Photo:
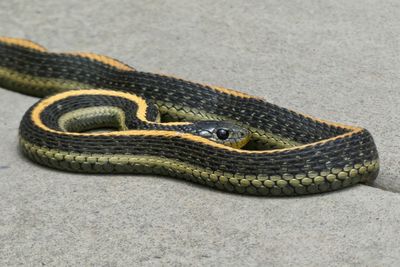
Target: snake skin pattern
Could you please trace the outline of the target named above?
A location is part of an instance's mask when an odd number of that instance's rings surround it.
[[[138,71],[127,65],[105,56],[88,53],[51,53],[41,46],[26,40],[0,37],[0,86],[15,91],[44,98],[26,112],[20,126],[20,142],[23,152],[33,161],[53,168],[77,172],[102,173],[125,173],[158,174],[181,178],[226,191],[259,195],[297,195],[331,191],[361,182],[368,183],[375,179],[379,170],[379,158],[372,136],[366,129],[321,120],[283,108],[256,97],[230,89],[191,82],[173,77]],[[195,121],[200,120],[228,120],[251,132],[251,141],[242,149],[226,146],[189,133],[183,133],[176,129],[190,123],[181,121]],[[81,117],[80,129],[94,125],[114,125],[119,129],[109,132],[81,132],[71,131],[71,121],[76,120]],[[174,122],[154,123],[159,111],[165,120]]]

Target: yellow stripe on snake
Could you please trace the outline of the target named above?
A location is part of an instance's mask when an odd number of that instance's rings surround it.
[[[52,168],[77,172],[98,173],[123,173],[158,174],[181,178],[226,191],[259,195],[295,195],[331,191],[361,182],[366,183],[375,179],[379,170],[378,154],[372,137],[368,131],[362,128],[329,122],[283,108],[256,97],[230,89],[200,84],[172,77],[138,71],[127,65],[111,58],[90,53],[51,53],[41,46],[27,40],[2,37],[0,41],[0,86],[7,89],[44,98],[28,110],[21,121],[19,135],[22,151],[33,161]]]

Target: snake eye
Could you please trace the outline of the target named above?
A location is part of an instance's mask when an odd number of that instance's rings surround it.
[[[224,129],[218,129],[216,133],[218,138],[221,140],[226,140],[229,136],[229,131]]]

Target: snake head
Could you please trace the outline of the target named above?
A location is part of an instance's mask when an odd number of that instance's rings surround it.
[[[194,134],[206,138],[210,140],[230,147],[239,148],[243,147],[250,139],[250,132],[246,129],[228,121],[198,121],[193,123],[194,129]]]

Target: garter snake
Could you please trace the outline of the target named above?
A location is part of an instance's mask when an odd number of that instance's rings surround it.
[[[200,84],[169,76],[138,71],[124,63],[105,56],[89,53],[54,53],[28,40],[3,37],[0,41],[0,86],[7,89],[44,98],[28,110],[21,121],[19,133],[20,145],[24,154],[37,163],[57,169],[79,172],[98,173],[150,173],[182,178],[190,181],[233,192],[261,195],[295,195],[331,191],[362,182],[366,183],[375,179],[379,170],[378,154],[372,136],[366,129],[322,120],[277,106],[257,97],[226,88]],[[112,127],[111,131],[87,131],[99,127]]]

